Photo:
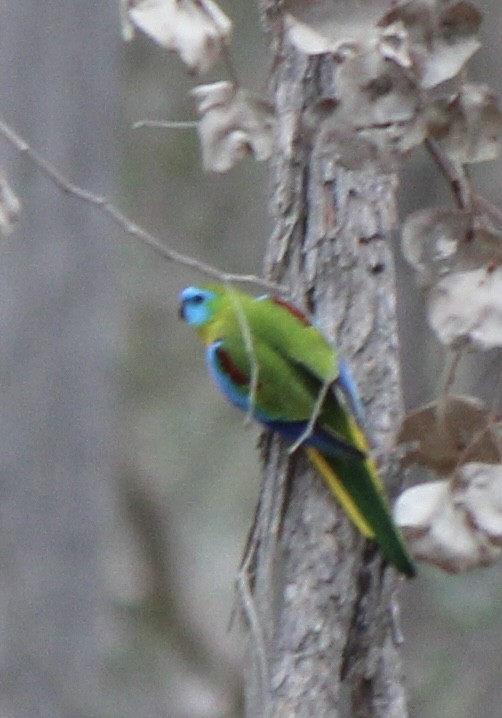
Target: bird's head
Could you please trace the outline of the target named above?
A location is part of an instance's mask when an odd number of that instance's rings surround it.
[[[190,325],[197,327],[201,327],[213,318],[219,294],[216,287],[202,286],[189,286],[182,290],[179,296],[180,301],[179,316]]]

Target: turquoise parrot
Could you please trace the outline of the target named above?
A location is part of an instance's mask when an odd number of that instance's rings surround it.
[[[206,348],[207,368],[214,382],[228,400],[240,409],[251,413],[255,419],[290,442],[301,445],[335,497],[359,531],[367,538],[377,542],[387,560],[406,576],[414,576],[416,571],[399,531],[392,519],[387,501],[362,429],[362,412],[355,386],[345,361],[338,361],[335,351],[319,330],[294,306],[275,296],[253,296],[228,286],[217,284],[186,287],[180,294],[180,317],[195,329]]]

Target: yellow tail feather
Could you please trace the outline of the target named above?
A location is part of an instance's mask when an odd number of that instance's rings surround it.
[[[344,487],[336,474],[318,450],[311,448],[307,448],[307,454],[311,462],[323,477],[328,487],[359,531],[367,538],[371,539],[375,537],[375,534]]]

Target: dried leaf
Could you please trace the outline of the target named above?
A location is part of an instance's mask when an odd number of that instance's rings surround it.
[[[306,0],[285,0],[284,5],[284,25],[286,35],[291,43],[304,53],[313,55],[328,53],[351,54],[378,41],[382,33],[376,25],[389,6],[386,0],[339,0],[335,3],[330,0],[317,0],[313,2]]]
[[[443,149],[451,159],[461,164],[492,160],[499,154],[502,131],[502,115],[497,98],[487,86],[474,83],[465,83],[452,99],[440,98],[431,103],[425,113],[429,136],[439,141]]]
[[[7,236],[12,230],[14,225],[18,218],[21,208],[21,203],[19,199],[12,189],[3,173],[0,173],[0,233]]]
[[[487,511],[486,501],[481,499],[478,490],[473,489],[467,501],[469,489],[460,491],[457,496],[451,482],[446,481],[437,481],[415,486],[407,490],[400,495],[394,508],[394,518],[401,529],[414,556],[418,559],[437,566],[448,572],[457,573],[492,563],[498,559],[502,550],[498,545],[502,528],[501,521],[498,535],[494,540],[493,533],[481,527],[487,521],[492,529],[493,512]],[[500,508],[500,489],[495,490],[498,504],[496,511]],[[487,468],[497,470],[500,482],[500,466]]]
[[[338,75],[338,99],[325,98],[310,110],[309,116],[316,127],[323,122],[323,143],[329,143],[334,157],[338,158],[342,166],[353,169],[363,166],[368,159],[378,157],[389,164],[393,156],[422,141],[426,134],[424,125],[423,131],[417,132],[417,102],[415,88],[403,70],[397,65],[384,59],[379,51],[375,49],[346,60],[340,67]]]
[[[330,52],[332,47],[336,49],[337,45],[332,43],[329,38],[322,34],[306,23],[302,22],[287,12],[284,16],[284,23],[285,33],[291,43],[304,53],[313,55],[318,54],[322,54]]]
[[[267,160],[272,152],[274,120],[273,110],[268,102],[242,89],[237,89],[231,82],[218,82],[199,86],[193,89],[191,94],[195,97],[198,111],[201,117],[198,128],[202,146],[203,162],[205,169],[217,172],[226,172],[247,154],[252,153],[257,160]]]
[[[409,51],[414,69],[422,87],[428,89],[456,76],[481,45],[478,35],[481,18],[479,11],[467,2],[446,3],[449,7],[443,10],[445,3],[430,2],[430,0],[405,0],[389,11],[381,22],[384,27],[401,21],[408,32]]]
[[[377,49],[361,54],[343,63],[340,68],[338,80],[340,103],[336,111],[346,123],[351,122],[355,128],[377,126],[384,126],[394,123],[409,122],[413,117],[417,108],[417,99],[414,85],[400,67],[384,59]]]
[[[486,219],[469,211],[435,208],[418,211],[408,216],[403,225],[402,234],[402,249],[405,259],[419,274],[420,285],[429,286],[440,277],[450,272],[480,268],[494,268],[502,263],[502,235],[486,223]]]
[[[129,18],[139,28],[164,48],[177,52],[190,69],[198,73],[203,73],[210,69],[221,55],[230,38],[232,27],[231,21],[212,0],[140,0],[129,8]]]
[[[438,475],[447,475],[457,467],[468,462],[476,461],[498,464],[501,460],[501,445],[497,431],[499,425],[494,423],[493,416],[484,406],[482,402],[471,397],[450,396],[442,403],[435,401],[412,412],[406,416],[398,433],[396,443],[404,447],[403,466],[418,464],[431,468]]]
[[[455,496],[456,504],[464,509],[469,518],[471,525],[487,536],[492,544],[502,546],[502,465],[487,465],[483,463],[471,463],[462,467],[455,478]]]
[[[502,346],[502,235],[486,224],[485,219],[470,212],[457,210],[432,209],[419,211],[409,216],[403,226],[402,247],[405,258],[419,274],[419,283],[428,288],[427,299],[428,320],[441,342],[454,348],[466,345],[482,350]]]
[[[410,54],[410,47],[408,33],[404,25],[401,21],[384,26],[379,37],[378,47],[382,55],[385,59],[390,60],[399,66],[407,70],[412,67],[412,60]]]
[[[402,249],[404,257],[408,262],[421,276],[421,282],[425,284],[430,283],[435,276],[451,268],[453,259],[457,254],[460,245],[467,243],[472,237],[473,218],[471,213],[454,210],[438,209],[434,208],[421,210],[409,215],[403,225],[402,232]]]
[[[441,279],[429,291],[427,308],[429,323],[442,343],[453,348],[469,345],[471,349],[484,350],[502,346],[502,267],[487,268],[451,273]]]

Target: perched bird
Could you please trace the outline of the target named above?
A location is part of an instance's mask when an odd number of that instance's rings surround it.
[[[195,329],[206,348],[206,362],[211,377],[228,400],[240,409],[250,412],[254,418],[291,442],[300,442],[327,485],[357,528],[364,536],[377,542],[388,561],[404,574],[414,576],[416,571],[399,531],[392,519],[387,502],[361,427],[361,409],[354,383],[345,363],[337,360],[336,353],[322,334],[296,307],[275,296],[255,297],[228,286],[216,284],[186,287],[180,294],[180,317]]]

